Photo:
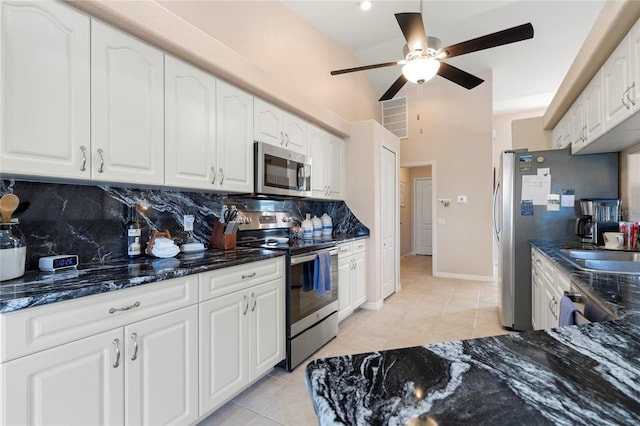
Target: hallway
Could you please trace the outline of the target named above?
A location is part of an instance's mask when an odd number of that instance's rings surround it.
[[[431,256],[406,256],[401,259],[401,290],[387,299],[380,311],[358,310],[348,318],[341,322],[338,336],[315,354],[313,359],[353,353],[358,353],[509,333],[499,325],[498,310],[498,283],[436,278],[431,276]],[[276,369],[202,422],[200,426],[221,425],[312,425],[317,423],[304,381],[304,368],[306,362],[290,373]]]

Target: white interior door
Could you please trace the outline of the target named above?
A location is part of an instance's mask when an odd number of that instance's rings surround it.
[[[396,288],[396,273],[395,269],[396,249],[395,244],[397,213],[397,185],[396,154],[382,146],[381,151],[381,177],[382,241],[382,251],[381,255],[382,263],[382,294],[384,299],[394,293]]]
[[[414,232],[414,251],[416,255],[432,255],[433,251],[432,195],[432,178],[421,178],[414,181],[414,215],[415,219]]]

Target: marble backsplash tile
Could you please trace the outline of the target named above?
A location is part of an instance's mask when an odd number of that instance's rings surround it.
[[[333,218],[334,236],[358,236],[369,235],[369,230],[353,214],[344,201],[327,201],[303,199],[268,199],[247,195],[230,195],[206,192],[192,192],[173,190],[29,182],[19,180],[5,179],[0,181],[0,194],[15,193],[22,202],[30,203],[25,211],[17,215],[27,242],[27,270],[37,269],[38,257],[62,254],[77,254],[82,262],[105,262],[126,257],[126,242],[125,225],[128,219],[129,206],[137,205],[144,243],[150,238],[154,230],[169,230],[178,245],[184,242],[199,242],[208,245],[213,223],[218,219],[223,204],[232,205],[243,211],[288,211],[295,220],[301,222],[307,213],[320,217],[325,212]],[[193,233],[182,231],[182,219],[185,214],[193,215],[195,220]]]

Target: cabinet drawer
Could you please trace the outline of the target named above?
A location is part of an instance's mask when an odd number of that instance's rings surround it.
[[[366,251],[366,240],[357,240],[352,242],[352,249],[354,254],[364,252]]]
[[[554,274],[554,267],[552,263],[548,260],[538,251],[534,249],[531,257],[532,269],[536,270],[550,282],[552,283],[555,281]]]
[[[346,243],[342,243],[337,246],[339,251],[339,257],[345,257],[349,256],[354,253],[353,252],[353,246],[352,242],[348,242]]]
[[[105,294],[94,295],[8,313],[0,315],[0,334],[2,338],[0,360],[2,362],[82,338],[136,321],[154,316],[193,304],[198,302],[197,276],[193,275],[110,292]]]
[[[240,290],[245,289],[251,286],[284,277],[284,257],[279,257],[221,269],[200,274],[199,273],[200,301],[206,300]]]

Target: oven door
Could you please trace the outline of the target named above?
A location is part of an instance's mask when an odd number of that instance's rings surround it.
[[[268,194],[298,196],[311,196],[311,166],[307,163],[306,156],[264,143],[256,142],[254,151],[255,157],[255,192],[259,194]]]
[[[289,322],[288,337],[293,337],[330,315],[338,310],[338,249],[333,248],[324,250],[292,256],[290,260],[289,283]],[[314,287],[313,277],[316,273],[318,253],[329,253],[330,263],[330,289],[320,291]]]

